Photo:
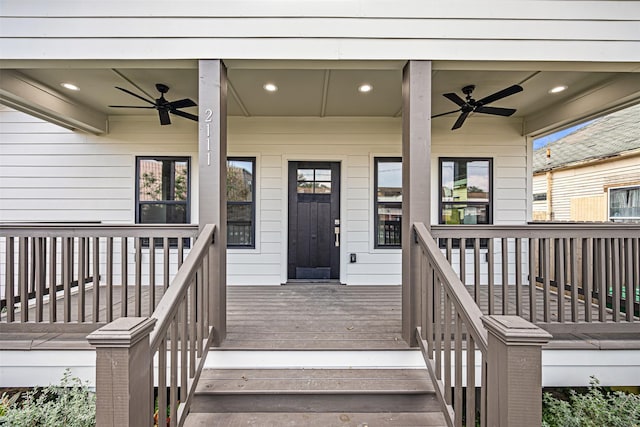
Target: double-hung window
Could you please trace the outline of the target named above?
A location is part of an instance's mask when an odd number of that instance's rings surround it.
[[[375,189],[374,198],[375,248],[401,248],[401,240],[402,202],[402,161],[400,157],[384,158],[374,158],[374,185]]]
[[[255,248],[255,169],[256,163],[255,158],[243,157],[228,157],[227,162],[227,180],[226,184],[227,198],[227,247],[232,248]]]
[[[136,157],[136,223],[145,224],[177,224],[190,222],[190,161],[188,157]]]
[[[439,223],[444,224],[492,224],[492,159],[486,158],[440,158],[440,216]]]
[[[640,221],[640,185],[636,186],[632,186],[613,188],[609,188],[609,193],[608,216],[610,221],[617,222],[635,222]]]

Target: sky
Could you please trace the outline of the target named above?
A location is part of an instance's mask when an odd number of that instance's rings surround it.
[[[540,138],[534,139],[533,144],[533,149],[535,150],[566,136],[591,123],[593,121],[588,121],[574,126]]]

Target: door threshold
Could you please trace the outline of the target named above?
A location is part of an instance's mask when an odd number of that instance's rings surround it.
[[[342,283],[337,279],[289,279],[281,285],[287,285],[308,284],[317,284],[340,285],[347,285]]]

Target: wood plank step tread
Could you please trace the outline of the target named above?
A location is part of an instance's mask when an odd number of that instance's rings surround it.
[[[433,393],[434,389],[427,371],[423,369],[254,369],[209,369],[202,372],[196,392],[210,394],[368,394],[382,393],[387,394],[412,394]]]
[[[330,427],[334,426],[347,427],[401,426],[406,427],[436,427],[447,426],[443,414],[438,412],[428,413],[395,412],[387,413],[348,413],[335,412],[333,413],[190,413],[184,427],[193,427],[216,426],[222,427],[251,426],[276,427],[301,426],[310,427]]]

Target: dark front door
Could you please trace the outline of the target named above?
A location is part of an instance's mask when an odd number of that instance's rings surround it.
[[[288,187],[289,191],[289,220],[288,231],[289,235],[288,254],[288,279],[339,279],[339,264],[340,196],[340,162],[289,162]]]

